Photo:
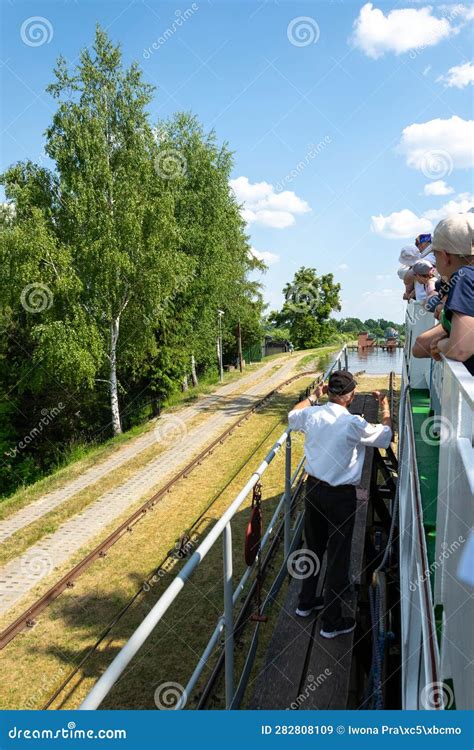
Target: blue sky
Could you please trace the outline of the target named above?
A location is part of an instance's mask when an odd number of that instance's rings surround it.
[[[315,266],[319,272],[332,272],[342,285],[343,316],[403,318],[400,283],[396,275],[399,250],[450,212],[466,211],[472,204],[472,9],[467,5],[429,5],[419,2],[312,2],[196,0],[115,2],[61,0],[57,2],[2,0],[2,168],[25,158],[45,162],[42,137],[56,105],[44,91],[59,53],[73,62],[81,48],[92,42],[96,21],[107,29],[113,40],[122,44],[125,65],[137,59],[148,81],[158,87],[150,113],[155,121],[181,109],[196,113],[206,129],[215,128],[219,140],[227,141],[236,155],[232,186],[243,205],[253,248],[269,262],[269,270],[262,278],[270,308],[282,305],[282,289],[300,265]]]

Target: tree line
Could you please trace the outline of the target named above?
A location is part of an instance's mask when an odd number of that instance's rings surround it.
[[[356,339],[359,332],[367,332],[377,338],[382,338],[387,336],[393,331],[399,335],[403,335],[405,330],[404,324],[400,324],[382,318],[376,319],[369,318],[364,321],[356,317],[349,317],[341,319],[336,322],[338,330],[343,333],[348,333],[353,334]]]
[[[2,270],[0,293],[0,494],[7,495],[21,485],[31,483],[81,451],[81,446],[100,442],[160,413],[160,405],[176,392],[217,376],[218,311],[223,315],[223,359],[234,363],[238,352],[237,330],[241,332],[244,351],[260,345],[264,333],[293,342],[294,348],[305,349],[347,339],[350,333],[367,328],[374,334],[389,321],[334,320],[330,314],[340,309],[340,288],[331,273],[319,275],[314,268],[301,267],[284,289],[283,309],[266,314],[259,283],[251,273],[266,266],[254,257],[234,193],[228,188],[234,159],[227,143],[219,144],[214,132],[206,133],[194,115],[179,113],[169,119],[153,122],[149,112],[155,94],[136,64],[124,68],[120,49],[99,26],[92,46],[83,50],[73,70],[62,57],[58,61],[48,91],[58,105],[44,136],[49,167],[29,161],[13,164],[1,177],[7,201],[0,206],[0,262]]]
[[[52,168],[26,161],[12,165],[1,177],[7,199],[0,212],[1,313],[0,374],[0,454],[2,461],[0,492],[5,493],[50,471],[74,445],[115,435],[139,421],[151,410],[156,415],[164,398],[216,368],[217,310],[224,311],[224,353],[229,358],[237,352],[236,332],[239,321],[245,346],[260,341],[263,304],[259,284],[248,279],[252,270],[265,267],[253,257],[235,196],[228,188],[233,158],[227,144],[219,145],[213,132],[207,134],[194,116],[182,112],[165,121],[151,122],[149,111],[154,92],[135,63],[124,69],[120,49],[97,27],[94,45],[81,51],[79,62],[71,71],[63,57],[58,60],[49,90],[58,106],[45,135],[45,150]]]

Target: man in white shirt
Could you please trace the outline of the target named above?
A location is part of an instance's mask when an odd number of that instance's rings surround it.
[[[388,448],[392,438],[390,412],[387,397],[375,392],[382,410],[382,424],[371,425],[363,417],[349,413],[349,407],[354,398],[357,383],[350,371],[340,370],[332,373],[326,387],[319,386],[313,395],[296,405],[289,415],[290,429],[305,433],[305,454],[307,475],[305,505],[305,537],[307,548],[321,563],[325,550],[327,554],[326,584],[323,598],[316,598],[318,575],[311,575],[303,579],[296,615],[306,617],[313,611],[323,609],[321,635],[329,639],[355,630],[355,619],[342,616],[341,597],[349,585],[349,573],[352,537],[356,508],[356,486],[360,484],[366,446]],[[328,393],[328,403],[319,406],[316,401],[323,393]]]

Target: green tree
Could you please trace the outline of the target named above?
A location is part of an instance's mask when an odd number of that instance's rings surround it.
[[[276,317],[275,322],[281,326],[285,326],[289,328],[291,340],[297,348],[311,348],[325,343],[330,339],[332,328],[329,321],[331,312],[341,309],[339,297],[340,285],[334,282],[333,273],[318,276],[316,269],[312,268],[301,267],[296,273],[292,282],[287,284],[283,290],[285,301],[282,310]]]
[[[22,269],[14,275],[16,282],[30,280],[48,287],[54,302],[48,315],[34,321],[35,359],[40,360],[66,384],[76,388],[81,382],[106,382],[109,392],[113,434],[121,432],[119,401],[118,356],[131,361],[154,347],[154,329],[159,320],[162,301],[179,286],[186,273],[186,259],[178,251],[178,231],[173,212],[173,199],[166,187],[166,180],[155,168],[160,152],[149,123],[146,108],[151,99],[152,88],[144,83],[135,63],[127,70],[122,70],[120,49],[98,27],[92,51],[83,50],[75,71],[68,72],[65,60],[60,57],[55,71],[56,81],[48,89],[60,104],[46,135],[46,152],[57,167],[53,175],[29,167],[31,179],[26,178],[21,185],[26,208],[17,212],[22,221],[18,228],[24,249],[18,262]],[[18,166],[6,174],[7,197],[18,198],[18,170]],[[130,334],[118,347],[122,320]],[[34,249],[39,234],[41,247]]]
[[[228,186],[234,159],[226,144],[218,145],[215,132],[205,133],[195,117],[187,113],[180,113],[156,128],[163,156],[168,155],[167,165],[171,172],[183,172],[184,180],[168,179],[167,188],[173,197],[175,218],[180,231],[178,248],[187,261],[193,281],[182,287],[170,301],[168,315],[162,317],[160,328],[163,336],[174,338],[181,354],[183,375],[192,374],[191,361],[195,362],[200,372],[216,364],[217,309],[224,310],[224,352],[231,360],[236,354],[236,327],[240,318],[244,341],[259,336],[262,304],[259,286],[247,279],[247,273],[257,267],[264,267],[251,254],[243,220],[234,196]]]
[[[364,330],[364,324],[359,318],[347,317],[349,318],[344,318],[337,321],[337,327],[340,332],[345,333],[352,333],[357,334]]]
[[[229,185],[233,157],[227,145],[218,145],[215,133],[205,133],[195,117],[182,113],[152,127],[147,111],[153,94],[136,65],[123,69],[120,51],[98,27],[92,48],[82,51],[78,63],[71,71],[60,57],[50,89],[58,108],[46,133],[46,151],[53,163],[52,170],[28,162],[12,165],[2,177],[8,202],[0,207],[0,262],[3,277],[0,292],[0,365],[0,411],[3,423],[0,438],[0,448],[6,456],[5,490],[48,471],[75,441],[96,440],[139,421],[151,399],[155,406],[181,385],[185,376],[195,377],[209,369],[216,372],[217,309],[224,310],[224,352],[229,361],[237,354],[236,327],[240,320],[244,347],[260,340],[263,303],[259,284],[248,279],[248,272],[264,265],[252,257],[239,207]],[[10,450],[39,421],[41,409],[66,398],[67,403],[43,440],[39,439],[23,454]]]

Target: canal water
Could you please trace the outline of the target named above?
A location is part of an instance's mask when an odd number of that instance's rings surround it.
[[[388,352],[381,349],[376,349],[368,352],[348,351],[348,365],[349,369],[353,374],[363,371],[370,375],[383,375],[394,371],[397,375],[401,374],[403,351],[402,347]],[[335,353],[319,356],[312,365],[314,369],[325,372],[332,363],[334,359]]]
[[[391,351],[385,351],[378,348],[370,352],[359,351],[348,351],[348,362],[349,370],[353,373],[359,372],[363,370],[368,374],[387,374],[393,370],[396,374],[401,373],[402,367],[403,348],[398,348]]]

